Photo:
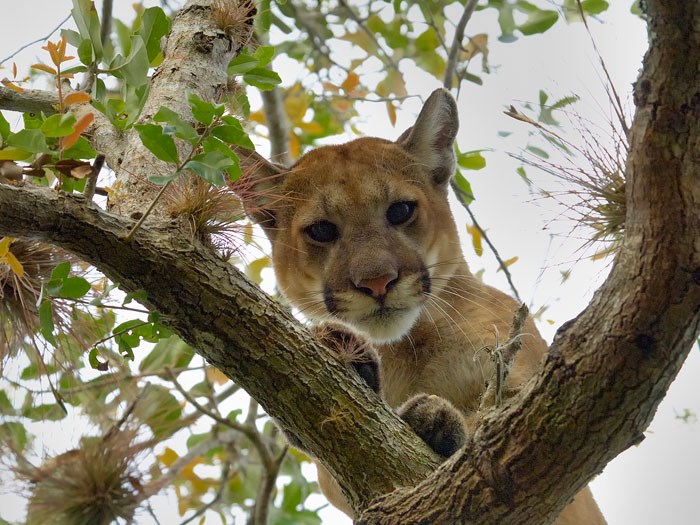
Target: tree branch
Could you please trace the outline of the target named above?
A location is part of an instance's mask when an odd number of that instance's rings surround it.
[[[452,45],[449,52],[443,83],[443,85],[446,89],[451,90],[453,86],[453,79],[455,75],[459,53],[459,50],[462,49],[462,43],[466,26],[470,19],[478,3],[478,0],[470,0],[465,5],[462,15],[456,27]]]
[[[38,113],[43,112],[48,115],[56,113],[58,102],[58,97],[56,93],[42,90],[25,90],[21,93],[4,86],[0,86],[0,109],[13,111]]]

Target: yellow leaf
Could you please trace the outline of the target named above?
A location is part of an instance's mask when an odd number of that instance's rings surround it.
[[[261,124],[265,124],[265,119],[264,114],[261,109],[260,111],[251,112],[249,116],[249,120]]]
[[[230,381],[228,377],[223,374],[220,370],[212,366],[208,366],[206,369],[206,376],[209,381],[216,384],[221,385],[228,383]]]
[[[13,72],[13,78],[15,78],[16,80],[17,74],[17,66],[15,62],[14,61],[12,66]]]
[[[298,158],[301,153],[301,144],[299,139],[297,135],[292,131],[290,131],[290,137],[289,135],[290,145],[290,153],[293,158]]]
[[[33,155],[29,152],[11,146],[4,149],[0,150],[0,160],[24,160]]]
[[[466,61],[470,60],[475,56],[481,53],[488,55],[488,35],[484,33],[485,34],[478,34],[470,38],[468,43],[462,47],[460,61]]]
[[[396,118],[397,120],[396,110],[394,105],[392,101],[387,101],[386,106],[387,106],[387,110],[391,124],[394,126],[396,125]]]
[[[309,107],[309,100],[300,84],[296,84],[290,88],[284,102],[285,111],[290,121],[293,125],[297,125],[305,116]]]
[[[503,262],[503,266],[508,267],[515,263],[519,258],[518,256],[514,256],[514,257],[508,259],[504,261]],[[502,267],[499,267],[497,271],[497,272],[502,270]]]
[[[16,85],[7,79],[6,78],[1,81],[0,81],[4,86],[17,92],[22,93],[24,92],[24,89],[19,86]]]
[[[483,253],[482,238],[480,230],[474,225],[467,225],[467,231],[472,238],[472,242],[475,252],[480,257]]]
[[[408,95],[404,79],[401,73],[394,69],[390,69],[385,78],[377,84],[375,91],[381,97],[385,98],[393,94],[397,97],[405,97]]]
[[[261,274],[262,270],[271,266],[271,261],[269,257],[263,257],[253,261],[245,267],[245,272],[246,276],[259,285],[262,280]]]
[[[14,273],[21,279],[24,275],[24,270],[22,265],[12,253],[8,251],[4,257],[5,262],[7,262]]]
[[[39,70],[53,75],[57,75],[57,70],[47,65],[38,63],[40,64],[34,64],[30,67],[33,69]]]
[[[308,133],[313,134],[321,134],[324,130],[323,126],[317,122],[302,122],[297,126],[302,130]]]
[[[6,237],[2,237],[4,238],[0,238],[0,257],[4,257],[9,251],[9,247],[10,245],[14,240],[14,238]]]
[[[341,88],[347,93],[349,93],[355,89],[359,84],[359,77],[355,72],[349,72],[345,81],[341,84]]]
[[[91,99],[87,93],[83,92],[73,92],[64,97],[64,105],[67,106],[74,104],[81,103],[89,102]]]
[[[177,453],[172,449],[167,447],[161,454],[156,457],[161,463],[167,467],[170,467],[179,457]]]

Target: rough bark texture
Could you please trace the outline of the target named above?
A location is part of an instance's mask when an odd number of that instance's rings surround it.
[[[5,110],[25,112],[43,112],[48,115],[57,112],[55,107],[58,103],[58,97],[56,93],[39,90],[25,90],[21,93],[4,86],[0,86],[0,108]]]
[[[187,96],[194,92],[203,100],[218,101],[225,92],[228,80],[226,68],[231,59],[238,54],[245,43],[237,41],[224,31],[216,27],[211,16],[211,0],[189,0],[175,18],[163,52],[164,59],[152,78],[149,94],[138,123],[148,122],[162,105],[181,115],[184,120],[193,120]],[[137,218],[145,211],[158,192],[158,188],[147,183],[145,178],[149,175],[166,175],[174,172],[174,166],[157,159],[141,144],[138,133],[133,128],[126,136],[126,147],[118,165],[110,166],[116,171],[118,191],[110,202],[111,209],[120,214]],[[154,216],[159,217],[157,207]]]
[[[652,40],[635,93],[637,108],[627,169],[628,210],[626,239],[608,280],[595,296],[589,308],[559,331],[541,372],[517,399],[499,411],[488,414],[465,449],[430,474],[435,462],[428,451],[359,380],[306,334],[305,330],[209,248],[170,230],[143,227],[129,243],[122,240],[132,221],[99,210],[79,197],[58,194],[48,189],[0,185],[0,235],[37,238],[70,249],[129,290],[142,289],[148,293],[148,305],[160,311],[169,325],[211,362],[244,387],[273,416],[328,465],[365,524],[458,523],[542,525],[562,509],[571,496],[618,453],[639,439],[697,336],[700,326],[700,75],[700,5],[690,0],[674,2],[647,0]],[[128,209],[134,211],[149,164],[135,143],[127,156],[141,155],[139,163],[134,161]],[[188,85],[202,96],[214,92],[219,81],[209,65],[206,78]],[[182,102],[163,95],[160,103],[187,114]],[[212,54],[228,54],[216,37]],[[152,96],[165,87],[155,79]],[[212,61],[224,67],[227,62],[218,55]]]

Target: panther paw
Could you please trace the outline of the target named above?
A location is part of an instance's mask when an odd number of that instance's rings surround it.
[[[450,456],[465,444],[467,437],[464,426],[464,420],[462,415],[449,401],[436,395],[418,394],[406,401],[397,411],[398,415],[409,425],[416,434],[428,444],[434,452],[446,458]]]
[[[351,365],[373,391],[379,394],[381,389],[380,378],[379,355],[371,344],[360,336],[335,325],[322,325],[312,328],[312,332],[316,338],[331,348]]]

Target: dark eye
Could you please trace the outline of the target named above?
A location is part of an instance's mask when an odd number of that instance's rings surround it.
[[[386,217],[390,224],[395,226],[403,224],[410,220],[413,216],[417,205],[416,202],[410,201],[399,201],[401,202],[396,202],[390,205],[386,213]]]
[[[331,243],[338,239],[339,235],[339,231],[335,224],[325,220],[321,220],[305,228],[305,233],[314,241],[321,243]]]

